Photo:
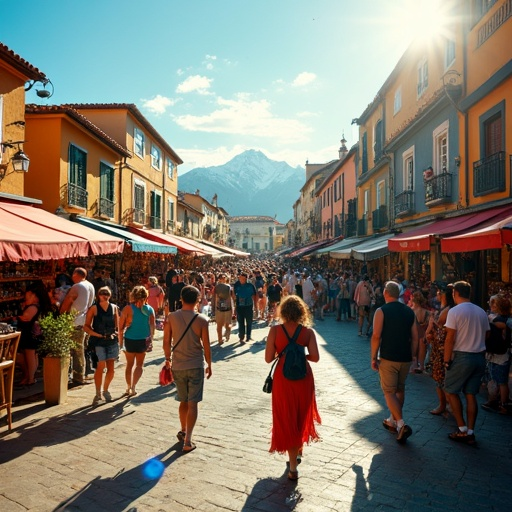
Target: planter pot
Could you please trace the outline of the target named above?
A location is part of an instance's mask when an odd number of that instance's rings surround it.
[[[70,361],[70,356],[61,358],[57,357],[45,357],[43,363],[43,370],[44,392],[45,401],[47,405],[57,405],[66,403],[67,399],[68,381],[68,377]]]

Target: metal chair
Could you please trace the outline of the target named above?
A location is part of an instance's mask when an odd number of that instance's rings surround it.
[[[9,432],[12,428],[12,415],[11,410],[16,357],[18,345],[20,338],[20,332],[15,332],[10,334],[0,335],[0,411],[6,408],[8,426]]]

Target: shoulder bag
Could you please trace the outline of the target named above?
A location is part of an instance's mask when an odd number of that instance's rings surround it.
[[[166,385],[173,384],[174,380],[170,366],[169,368],[164,364],[160,372],[159,379],[161,385]],[[182,334],[179,339],[171,348],[171,354],[182,340],[196,318],[197,318],[198,314],[195,314],[188,324],[185,330]]]

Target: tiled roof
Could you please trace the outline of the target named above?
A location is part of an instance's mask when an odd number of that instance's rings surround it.
[[[177,164],[182,164],[183,162],[181,159],[166,141],[143,115],[139,110],[135,104],[129,103],[101,103],[81,104],[78,103],[66,105],[77,110],[111,110],[116,109],[129,111],[146,129],[160,145],[164,148],[166,152],[172,155]]]
[[[6,62],[14,68],[23,74],[29,79],[34,80],[46,80],[46,75],[37,68],[21,57],[2,43],[0,43],[0,59]]]
[[[47,106],[32,104],[27,104],[25,107],[25,113],[42,115],[47,114],[66,114],[84,127],[104,143],[123,156],[131,156],[131,153],[99,128],[76,110],[68,106],[63,105]]]

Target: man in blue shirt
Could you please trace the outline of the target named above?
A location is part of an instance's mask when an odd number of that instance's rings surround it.
[[[251,336],[253,316],[253,308],[257,309],[257,295],[255,286],[251,283],[247,281],[248,276],[246,272],[240,272],[238,281],[234,284],[232,292],[233,294],[233,300],[236,301],[236,311],[238,323],[238,335],[241,343],[251,341]]]

